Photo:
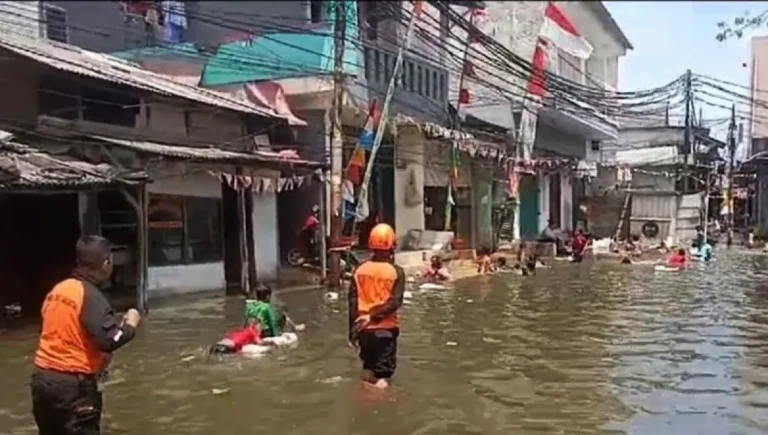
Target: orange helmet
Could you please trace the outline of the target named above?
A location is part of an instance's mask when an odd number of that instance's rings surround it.
[[[396,241],[396,236],[395,232],[391,226],[384,223],[379,223],[371,231],[369,237],[368,246],[370,250],[387,251],[391,250],[395,247]]]

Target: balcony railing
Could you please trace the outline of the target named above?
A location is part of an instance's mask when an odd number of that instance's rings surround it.
[[[438,102],[448,102],[449,76],[446,70],[412,57],[405,57],[397,84],[397,89],[424,98]],[[364,51],[365,63],[365,77],[369,86],[387,88],[393,73],[397,57],[396,53],[373,47],[366,47]]]

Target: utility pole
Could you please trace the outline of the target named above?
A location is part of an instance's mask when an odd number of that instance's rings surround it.
[[[331,184],[331,202],[330,237],[331,241],[329,286],[333,288],[341,288],[341,253],[342,217],[340,212],[342,201],[341,183],[343,166],[342,112],[345,81],[343,64],[345,48],[346,12],[346,0],[336,0],[336,8],[334,28],[334,45],[335,49],[334,62],[334,82],[331,112],[332,121],[330,162],[331,170],[330,180]]]
[[[692,97],[691,70],[687,70],[685,80],[685,110],[684,143],[684,161],[682,178],[681,179],[682,189],[681,193],[684,194],[688,192],[688,161],[691,154],[692,147],[691,134],[691,119]]]
[[[734,164],[736,144],[736,129],[735,104],[732,106],[731,121],[729,126],[728,137],[729,165],[728,172],[727,204],[728,210],[728,222],[727,245],[729,248],[732,244],[733,235],[734,215],[733,187],[734,171]]]

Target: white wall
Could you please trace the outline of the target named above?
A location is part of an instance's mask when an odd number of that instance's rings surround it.
[[[550,184],[551,180],[549,175],[538,175],[539,191],[539,230],[542,230],[548,226],[549,212]]]
[[[562,173],[560,180],[561,185],[560,187],[561,197],[560,201],[561,217],[561,229],[566,230],[573,230],[573,197],[572,176]]]
[[[279,243],[277,201],[277,195],[273,193],[254,193],[253,200],[253,208],[252,212],[255,260],[257,279],[261,281],[272,281],[277,280],[279,268]],[[277,179],[280,174],[276,171],[261,171],[258,175]]]
[[[424,139],[416,126],[399,126],[396,138],[396,160],[401,160],[406,163],[405,169],[395,168],[395,226],[400,239],[400,247],[409,230],[414,229],[425,229],[424,205],[422,201],[419,205],[406,204],[405,198],[411,170],[414,174],[417,188],[423,197],[424,191]]]
[[[148,289],[149,297],[164,295],[220,289],[225,288],[225,277],[224,262],[220,261],[205,264],[161,266],[149,267],[148,272]],[[168,176],[166,171],[159,171],[153,174],[155,181],[148,186],[148,193],[213,198],[221,198],[221,187],[219,179],[205,172],[192,172],[182,176]]]

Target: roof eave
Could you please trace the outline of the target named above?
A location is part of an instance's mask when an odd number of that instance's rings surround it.
[[[587,4],[591,6],[599,18],[605,25],[607,31],[617,38],[620,44],[627,50],[633,50],[634,48],[626,35],[613,17],[609,10],[607,9],[602,1],[587,2]]]

